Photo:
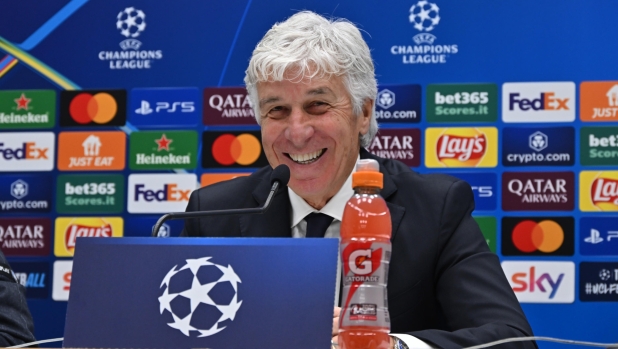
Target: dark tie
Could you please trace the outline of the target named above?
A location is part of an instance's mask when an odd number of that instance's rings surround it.
[[[304,218],[307,223],[307,229],[306,236],[307,238],[318,237],[324,237],[327,229],[333,220],[333,217],[320,213],[314,213],[316,212],[310,214]]]

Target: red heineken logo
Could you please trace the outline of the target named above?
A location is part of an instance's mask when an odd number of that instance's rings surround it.
[[[158,147],[157,151],[166,150],[166,151],[170,151],[169,145],[174,141],[172,139],[168,139],[165,134],[162,134],[161,138],[157,140],[155,140],[155,143],[157,143]]]
[[[14,100],[17,105],[16,111],[17,110],[24,109],[25,111],[29,110],[28,104],[31,102],[31,99],[26,97],[25,94],[26,93],[22,93],[19,99],[14,99]]]

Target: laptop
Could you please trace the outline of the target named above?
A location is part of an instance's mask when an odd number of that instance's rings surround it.
[[[336,280],[338,239],[244,238],[78,238],[74,257],[63,347],[152,348],[270,349],[275,348],[321,349],[330,347]]]

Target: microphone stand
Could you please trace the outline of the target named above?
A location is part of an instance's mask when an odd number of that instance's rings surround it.
[[[165,221],[169,220],[193,218],[197,218],[218,215],[256,214],[262,214],[267,211],[273,198],[280,186],[279,181],[275,181],[272,186],[268,196],[263,206],[255,208],[235,209],[204,211],[180,212],[168,213],[160,217],[153,229],[152,237],[158,237],[158,233],[160,228]]]

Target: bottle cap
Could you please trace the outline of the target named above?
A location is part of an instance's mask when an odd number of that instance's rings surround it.
[[[376,160],[370,159],[362,159],[357,162],[356,167],[356,172],[352,176],[352,184],[353,188],[362,187],[376,187],[382,189],[383,187],[383,174],[379,170],[379,164]]]

